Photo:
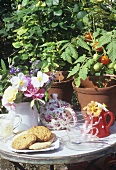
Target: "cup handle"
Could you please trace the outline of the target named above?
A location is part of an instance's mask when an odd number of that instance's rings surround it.
[[[104,112],[105,121],[107,119],[106,118],[109,114],[110,118],[110,119],[108,123],[107,124],[107,120],[106,123],[106,128],[109,129],[111,125],[112,125],[115,120],[115,118],[114,114],[110,111],[105,111],[107,112]]]
[[[22,121],[22,118],[18,115],[17,114],[14,116],[19,118],[19,121],[14,125],[13,130],[19,126]]]
[[[73,120],[76,124],[77,120],[77,117],[73,109],[69,107],[67,107],[63,110],[68,111],[67,114],[70,114],[71,118],[73,118]]]
[[[92,129],[92,136],[95,137],[97,136],[99,132],[98,128],[94,127],[92,127],[91,131]],[[97,130],[96,131],[93,135],[93,129]]]

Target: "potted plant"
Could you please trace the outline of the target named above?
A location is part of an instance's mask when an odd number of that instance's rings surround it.
[[[109,110],[111,110],[116,116],[116,103],[115,99],[116,89],[116,82],[115,78],[116,70],[116,58],[115,54],[116,36],[116,31],[114,26],[113,23],[114,18],[110,19],[105,16],[107,15],[103,15],[107,12],[110,15],[114,16],[113,12],[113,2],[110,3],[110,8],[106,9],[101,7],[107,6],[109,4],[106,2],[103,3],[102,1],[100,2],[94,2],[92,3],[93,7],[89,6],[88,13],[83,19],[84,23],[85,23],[85,27],[83,31],[83,34],[79,34],[77,37],[73,37],[70,42],[67,43],[62,49],[62,58],[70,62],[72,59],[72,67],[68,76],[74,76],[73,88],[77,91],[77,96],[80,104],[82,108],[88,104],[91,100],[94,100],[107,105]],[[101,16],[99,18],[99,13],[101,9],[102,13],[102,25],[100,25],[100,21],[99,20]],[[96,86],[93,86],[92,79],[95,78],[94,82]],[[108,28],[107,26],[107,22],[105,22],[106,20],[110,23]],[[73,52],[78,57],[74,57],[74,55],[72,55],[72,50]],[[103,95],[105,95],[105,102],[102,98]],[[91,12],[96,6],[96,11]],[[90,78],[92,82],[87,83]],[[81,93],[83,95],[80,100],[80,98]],[[106,75],[112,75],[110,76],[105,77],[107,76]],[[94,95],[91,95],[93,91]],[[96,98],[94,98],[95,96],[95,92],[96,94]],[[109,89],[108,93],[106,90]],[[91,91],[90,95],[89,91]],[[84,95],[87,94],[87,96]],[[67,58],[65,57],[68,56]],[[97,97],[99,96],[100,98]]]

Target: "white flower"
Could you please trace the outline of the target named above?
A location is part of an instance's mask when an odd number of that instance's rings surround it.
[[[11,86],[9,86],[5,91],[3,95],[2,101],[2,105],[4,106],[9,110],[8,108],[12,107],[14,103],[14,101],[16,98],[16,96],[18,92],[19,91]]]
[[[18,76],[15,76],[10,79],[10,81],[12,84],[12,86],[20,91],[26,91],[27,89],[28,82],[27,79],[26,79],[24,74],[23,73],[19,73]]]
[[[37,72],[37,77],[33,77],[31,78],[31,82],[33,86],[39,88],[43,86],[45,82],[46,83],[49,79],[49,76],[47,74],[43,73],[40,71]]]

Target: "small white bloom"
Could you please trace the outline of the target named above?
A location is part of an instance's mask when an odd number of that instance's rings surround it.
[[[15,76],[10,79],[10,81],[12,84],[12,86],[20,91],[26,91],[27,90],[28,80],[26,79],[24,74],[23,73],[19,73],[18,76]]]
[[[31,78],[31,82],[33,86],[39,88],[39,87],[43,87],[44,83],[45,83],[49,80],[49,76],[47,74],[43,73],[40,71],[37,72],[37,77],[33,77]]]

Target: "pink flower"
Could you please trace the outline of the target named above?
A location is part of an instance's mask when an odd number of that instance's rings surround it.
[[[35,100],[36,99],[42,99],[44,97],[45,93],[45,92],[44,88],[39,89],[37,88],[33,88],[35,87],[31,84],[30,80],[26,91],[24,92],[24,96],[32,98]]]

